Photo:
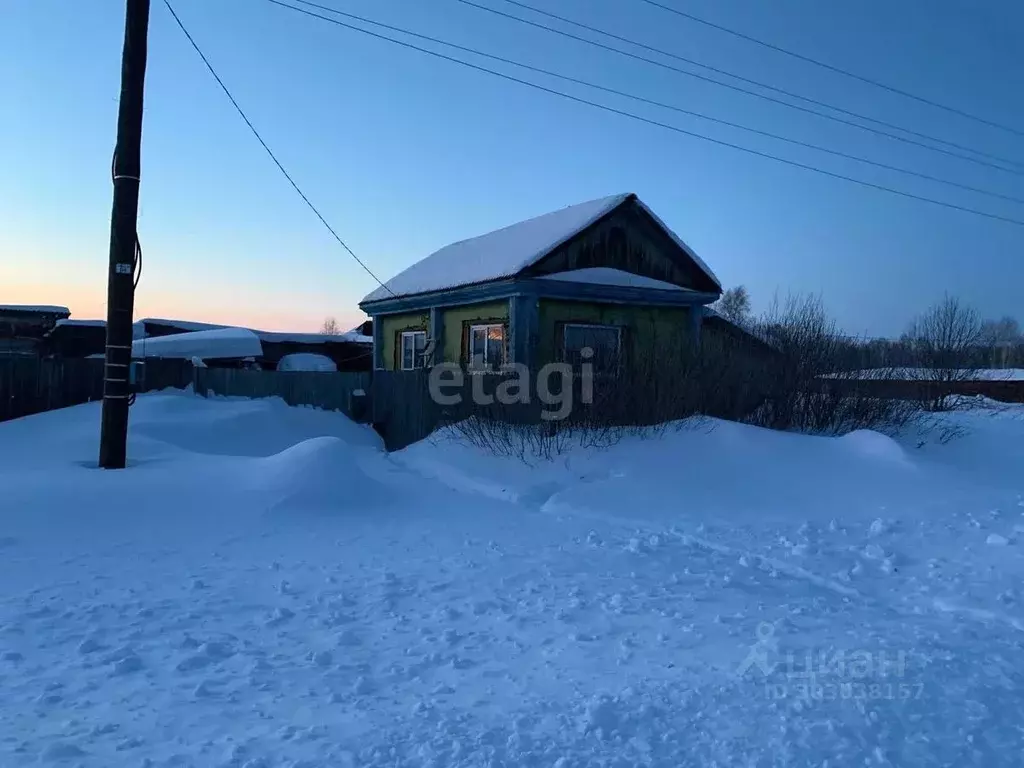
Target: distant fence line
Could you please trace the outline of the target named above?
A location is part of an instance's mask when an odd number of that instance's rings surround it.
[[[855,379],[832,380],[831,384],[852,389],[856,389],[867,395],[884,399],[919,400],[927,401],[934,400],[940,394],[966,396],[982,396],[1008,403],[1024,403],[1024,380],[974,380],[939,382],[923,380],[899,379],[874,380],[866,379]]]
[[[149,359],[141,371],[135,389],[140,392],[194,386],[197,395],[251,398],[279,397],[291,406],[308,406],[342,412],[354,420],[373,424],[389,450],[395,450],[427,437],[440,426],[469,416],[493,413],[500,418],[537,422],[545,406],[534,395],[530,404],[509,409],[480,409],[473,404],[472,387],[482,384],[490,395],[505,380],[503,376],[466,376],[458,398],[462,405],[446,406],[437,402],[429,390],[429,371],[321,372],[281,372],[223,368],[194,368],[190,361]],[[0,357],[0,421],[102,399],[104,361],[100,359],[43,360],[26,356]],[[598,385],[599,400],[590,406],[572,392],[574,404],[570,420],[600,418],[618,423],[654,423],[657,418],[666,418],[682,393],[686,403],[700,401],[704,412],[736,419],[736,414],[718,413],[713,402],[704,403],[707,394],[683,392],[684,387],[708,389],[707,384],[688,376],[659,383],[658,380],[638,382],[635,377],[609,389],[607,384]],[[1007,402],[1024,402],[1024,381],[959,381],[950,392],[955,394],[980,395]],[[883,399],[919,399],[926,384],[915,381],[844,381],[841,385]]]

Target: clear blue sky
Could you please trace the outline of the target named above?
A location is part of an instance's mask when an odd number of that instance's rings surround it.
[[[384,279],[442,245],[569,204],[622,191],[635,191],[711,264],[727,286],[744,283],[761,308],[775,291],[819,291],[847,331],[898,335],[910,315],[951,290],[989,315],[1024,314],[1024,228],[868,190],[598,111],[301,16],[259,0],[174,0],[181,18],[281,159],[347,242]],[[137,297],[137,313],[311,330],[328,314],[356,322],[358,300],[375,285],[329,235],[270,163],[158,0],[153,1],[146,97],[140,235],[145,248],[145,273]],[[0,302],[67,303],[78,318],[103,316],[111,186],[108,178],[117,106],[124,4],[122,0],[5,0],[0,7],[0,88],[5,106],[0,124]],[[1015,0],[846,0],[662,0],[707,18],[928,97],[1024,130],[1024,6]],[[717,116],[1024,198],[1024,179],[858,132],[494,17],[451,0],[321,0],[337,7]],[[632,0],[533,0],[535,4],[677,53],[1024,163],[1024,137],[1003,133],[789,59]],[[1024,219],[1024,207],[881,171],[571,86],[569,90],[667,122],[883,184]],[[479,0],[512,12],[501,0]]]

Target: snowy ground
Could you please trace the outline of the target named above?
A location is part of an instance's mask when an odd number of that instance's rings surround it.
[[[0,425],[0,766],[318,768],[365,766],[1018,766],[1024,762],[1024,407],[973,410],[947,417],[963,434],[948,442],[945,428],[895,441],[873,432],[821,439],[716,422],[529,466],[443,438],[387,456],[373,433],[337,415],[265,401],[227,401],[166,394],[141,397],[132,410],[131,468],[123,473],[94,470],[99,410],[92,404]]]

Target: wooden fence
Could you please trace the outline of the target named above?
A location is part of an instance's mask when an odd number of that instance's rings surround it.
[[[170,388],[183,389],[195,384],[197,393],[254,398],[280,397],[290,405],[308,405],[342,412],[356,420],[369,421],[370,372],[317,373],[307,372],[279,372],[208,368],[195,369],[187,360],[149,358],[138,370],[133,392],[149,392]],[[104,360],[100,358],[65,359],[41,359],[35,356],[0,356],[0,421],[7,420],[102,399]]]
[[[99,359],[42,360],[34,356],[16,356],[12,357],[0,357],[0,422],[46,411],[96,400],[102,397],[104,361]]]
[[[196,392],[204,396],[211,394],[223,396],[254,398],[280,397],[291,406],[307,405],[342,412],[357,421],[368,421],[370,417],[368,401],[370,394],[372,373],[368,372],[278,372],[223,368],[199,368],[194,371]]]
[[[27,356],[0,357],[0,422],[50,410],[77,405],[102,399],[104,360],[100,358],[45,359]],[[152,359],[139,372],[139,379],[133,389],[139,393],[169,388],[184,388],[192,382],[191,364],[187,361]]]

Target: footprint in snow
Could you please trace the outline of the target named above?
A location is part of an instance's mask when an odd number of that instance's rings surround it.
[[[282,625],[295,616],[294,612],[286,608],[281,607],[274,610],[270,617],[266,620],[265,625],[269,627],[274,627]]]
[[[70,743],[57,741],[49,744],[42,752],[39,757],[40,762],[60,762],[85,757],[87,753],[77,746]]]
[[[118,676],[130,674],[142,670],[144,666],[141,658],[133,654],[125,657],[115,662],[112,669],[112,674]]]

